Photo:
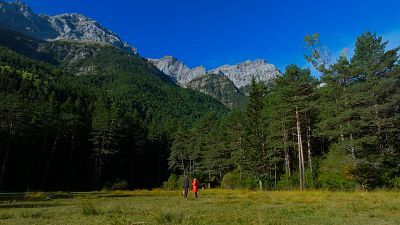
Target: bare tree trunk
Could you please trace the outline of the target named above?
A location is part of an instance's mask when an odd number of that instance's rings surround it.
[[[351,156],[355,163],[356,158],[355,153],[355,149],[353,143],[353,139],[354,141],[352,133],[350,133],[349,138],[351,142],[350,148],[351,154]],[[346,99],[345,103],[346,109],[350,109],[349,108],[348,104],[349,106],[347,99]],[[348,119],[347,121],[347,125],[350,126],[350,123]]]
[[[351,157],[354,159],[352,160],[356,160],[355,149],[353,143],[352,144],[351,142],[351,148],[350,146],[351,153]],[[353,140],[353,135],[350,133],[349,137],[351,141],[352,142],[353,142],[354,138]]]
[[[303,188],[303,184],[302,173],[301,158],[300,148],[298,146],[298,160],[299,166],[298,164],[299,170],[299,189],[302,190]]]
[[[208,185],[209,190],[211,187],[211,175],[209,171],[208,176],[209,180]]]
[[[239,177],[241,182],[242,180],[242,169],[241,165],[244,152],[243,154],[243,139],[241,135],[239,138],[238,146],[240,155],[239,156],[239,162],[238,164],[240,176]]]
[[[344,140],[344,136],[342,128],[342,125],[339,125],[340,129],[340,134],[342,143]]]
[[[189,158],[189,171],[190,179],[193,179],[193,175],[192,164],[192,160],[193,159]]]
[[[136,155],[136,147],[133,147],[132,149],[132,153],[130,169],[130,179],[129,177],[130,183],[129,188],[132,189],[134,188],[134,181],[135,173],[135,169],[136,163],[135,165]]]
[[[222,170],[220,164],[219,167],[219,180],[222,181]]]
[[[110,128],[108,133],[107,140],[106,150],[108,151],[111,143],[111,139],[112,133],[115,127],[114,122],[116,121],[113,119],[112,118]]]
[[[304,156],[302,142],[301,130],[300,117],[297,106],[296,107],[296,119],[297,137],[298,144],[299,158],[299,170],[300,186],[300,190],[303,190],[304,188],[305,179],[304,172]]]
[[[311,151],[311,131],[310,118],[308,118],[307,133],[307,144],[308,156],[308,160],[309,168],[312,175],[313,172],[312,162]]]
[[[269,175],[269,178],[271,181],[272,177],[272,173],[271,169],[272,167],[272,163],[269,163],[269,169],[268,167],[269,173],[268,171]],[[271,161],[271,156],[269,160]]]
[[[67,190],[70,190],[70,186],[72,183],[73,178],[73,174],[72,172],[74,171],[73,166],[73,152],[75,148],[74,138],[75,138],[73,134],[71,135],[70,150],[69,159],[70,169],[70,173],[68,183],[66,184]]]
[[[0,190],[2,190],[3,180],[4,182],[5,173],[6,169],[9,156],[9,154],[11,143],[12,138],[10,136],[10,138],[7,144],[5,153],[2,165],[1,173],[0,178]]]
[[[275,161],[274,166],[274,186],[276,190],[277,187],[277,166]]]
[[[99,167],[100,169],[101,159],[101,155],[98,155],[96,158],[94,166],[93,177],[93,188],[96,189],[98,188],[98,183],[100,170]]]
[[[288,179],[289,179],[291,175],[290,166],[290,157],[289,153],[288,144],[289,135],[283,122],[282,123],[283,135],[284,151],[285,169],[285,171],[287,175]]]
[[[59,137],[58,138],[58,134],[57,133],[54,139],[53,146],[48,159],[46,165],[42,181],[41,188],[43,191],[44,189],[44,187],[47,179],[48,171],[56,149],[57,142]]]
[[[183,171],[185,177],[186,175],[186,171],[184,163],[183,154],[182,150],[180,151],[181,159],[181,164]]]
[[[382,127],[381,118],[379,117],[379,113],[378,104],[374,104],[375,113],[376,117],[376,123],[378,134],[377,132],[378,140],[379,143],[378,144],[381,151],[382,151],[384,147],[382,141],[381,142],[382,131]]]
[[[5,173],[7,166],[8,159],[12,141],[15,134],[14,129],[14,124],[15,123],[11,122],[9,124],[9,138],[7,144],[3,161],[1,170],[0,179],[0,190],[2,189],[3,181],[4,181]]]
[[[96,157],[93,169],[93,177],[92,184],[95,189],[99,188],[98,187],[98,183],[100,175],[101,170],[100,169],[102,162],[102,156],[104,149],[106,136],[103,134],[103,130],[99,133],[101,134],[97,134],[96,138],[101,139],[101,144],[100,148],[97,148],[98,151]]]

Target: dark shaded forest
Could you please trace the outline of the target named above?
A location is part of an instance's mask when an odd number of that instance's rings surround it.
[[[225,114],[228,110],[215,99],[200,93],[178,87],[163,74],[138,55],[129,54],[113,47],[93,44],[58,42],[47,43],[36,41],[12,32],[2,31],[2,38],[0,50],[0,174],[0,191],[70,190],[95,190],[117,186],[121,188],[148,188],[157,187],[169,177],[168,160],[173,131],[183,126],[187,128],[196,120],[211,111],[219,115]],[[90,74],[75,76],[82,68],[90,68]],[[73,61],[74,57],[82,52],[88,57]],[[36,50],[40,45],[41,51]]]

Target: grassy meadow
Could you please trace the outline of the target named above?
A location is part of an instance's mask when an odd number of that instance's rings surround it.
[[[320,191],[290,192],[278,191],[274,192],[238,190],[216,190],[200,190],[199,199],[194,199],[193,194],[187,199],[182,198],[180,191],[166,191],[162,190],[144,191],[74,193],[35,193],[8,195],[1,195],[0,210],[0,224],[20,225],[27,224],[71,224],[75,225],[84,224],[109,224],[113,225],[156,224],[303,224],[400,224],[400,193],[383,191],[369,192],[336,192]]]

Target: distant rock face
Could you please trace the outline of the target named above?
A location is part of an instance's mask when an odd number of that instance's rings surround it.
[[[205,75],[207,72],[205,68],[201,66],[192,69],[177,59],[171,56],[166,56],[160,59],[147,59],[152,63],[156,66],[156,67],[167,75],[168,75],[179,84],[179,85],[184,86],[192,80],[202,75]]]
[[[273,80],[276,76],[280,75],[279,70],[273,65],[268,63],[264,60],[246,61],[242,63],[235,65],[225,65],[212,70],[208,71],[202,66],[194,68],[190,68],[182,62],[175,58],[171,56],[165,56],[164,58],[158,59],[149,59],[157,68],[166,74],[172,77],[179,85],[184,86],[194,79],[202,75],[209,74],[216,74],[223,75],[229,78],[235,85],[238,88],[244,87],[250,84],[253,77],[258,81],[268,82]]]
[[[44,18],[36,14],[26,5],[18,1],[16,2],[7,2],[0,0],[0,26],[23,33],[23,34],[34,37],[40,39],[52,39],[58,36],[57,32],[53,29],[50,23]]]
[[[229,78],[223,75],[217,74],[206,74],[208,75],[203,75],[196,78],[191,81],[187,84],[187,88],[199,91],[203,93],[211,96],[218,100],[226,106],[230,108],[242,107],[246,104],[247,98],[244,94],[242,94]]]
[[[7,2],[0,0],[0,26],[10,29],[41,40],[72,40],[79,41],[100,42],[110,44],[119,48],[131,51],[137,53],[136,49],[123,42],[116,34],[100,25],[99,23],[91,19],[80,14],[63,14],[54,16],[40,15],[36,14],[25,4],[19,1],[11,2]]]
[[[274,65],[268,64],[265,60],[261,60],[249,61],[249,60],[236,65],[225,65],[209,71],[209,73],[214,74],[222,74],[226,76],[231,80],[232,80],[236,87],[240,88],[246,86],[250,84],[253,77],[258,81],[268,82],[273,80],[276,76],[281,75],[279,71]]]

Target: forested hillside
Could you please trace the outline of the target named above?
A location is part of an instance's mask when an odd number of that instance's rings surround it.
[[[245,110],[232,112],[221,120],[211,114],[206,118],[199,121],[187,132],[182,132],[173,143],[169,166],[176,173],[199,177],[213,186],[221,185],[230,188],[239,188],[298,189],[312,188],[345,189],[370,189],[380,187],[400,187],[400,92],[399,48],[389,49],[380,36],[367,32],[357,38],[354,55],[347,57],[345,51],[334,63],[328,64],[324,57],[324,52],[316,34],[305,38],[308,48],[306,59],[322,73],[320,81],[313,77],[309,69],[303,69],[293,65],[288,66],[284,74],[276,78],[272,87],[267,87],[262,83],[253,82],[250,88],[250,100]]]
[[[115,183],[132,188],[148,188],[158,186],[169,176],[167,161],[171,141],[176,130],[180,128],[190,128],[192,123],[209,112],[216,113],[219,117],[228,110],[216,100],[198,92],[178,87],[152,65],[138,55],[126,52],[109,45],[77,42],[49,42],[37,41],[19,34],[2,30],[0,56],[0,140],[1,158],[0,190],[18,191],[37,190],[96,190]]]
[[[400,73],[398,48],[390,49],[380,36],[367,32],[356,40],[354,53],[348,58],[346,50],[334,63],[327,63],[317,34],[305,38],[308,47],[306,58],[321,74],[320,79],[313,77],[310,70],[291,65],[270,84],[252,82],[249,88],[249,100],[246,108],[229,111],[217,100],[193,90],[181,88],[150,63],[133,52],[127,52],[107,44],[70,41],[40,41],[3,29],[0,40],[0,141],[1,156],[0,190],[93,190],[106,187],[131,188],[145,188],[158,187],[171,174],[196,176],[203,182],[213,186],[232,188],[302,189],[311,188],[348,189],[369,189],[381,187],[400,187],[400,107]],[[170,177],[167,186],[176,181],[176,175]]]

